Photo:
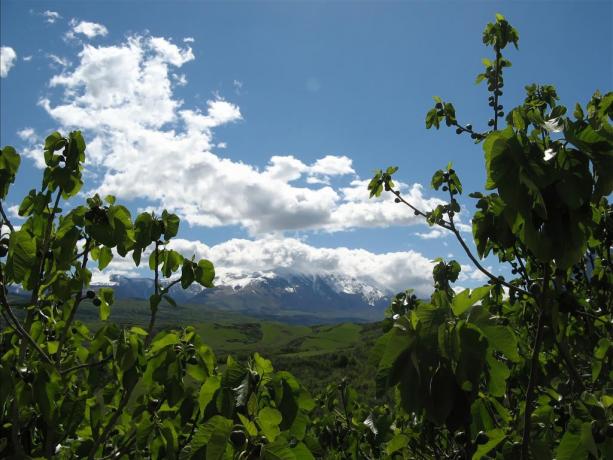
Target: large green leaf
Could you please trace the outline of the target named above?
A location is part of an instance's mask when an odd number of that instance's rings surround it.
[[[37,261],[36,252],[37,248],[36,241],[26,229],[21,229],[10,234],[9,246],[6,269],[9,279],[18,283],[29,280],[32,270],[37,277]]]
[[[453,298],[452,305],[452,309],[455,315],[458,316],[462,315],[464,312],[488,295],[491,289],[491,286],[483,286],[472,290],[466,289],[458,294]]]

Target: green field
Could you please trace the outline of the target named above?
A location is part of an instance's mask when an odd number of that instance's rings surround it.
[[[224,362],[228,353],[244,361],[255,350],[272,361],[275,368],[287,370],[297,376],[303,384],[314,392],[322,391],[328,384],[337,382],[344,377],[359,383],[356,385],[370,397],[374,396],[373,384],[375,369],[369,362],[369,355],[375,340],[381,333],[380,324],[357,324],[347,323],[335,325],[305,326],[298,326],[266,321],[233,322],[221,321],[197,324],[197,329],[204,341],[214,349],[220,364]],[[373,377],[368,379],[364,376]]]
[[[190,325],[194,326],[204,342],[214,350],[220,366],[230,354],[244,362],[256,351],[271,360],[276,369],[287,370],[297,376],[303,384],[313,392],[323,390],[325,386],[346,377],[356,382],[355,386],[370,397],[375,396],[373,386],[375,369],[369,362],[370,351],[375,341],[382,333],[380,323],[357,324],[353,323],[325,324],[309,326],[289,324],[256,318],[206,307],[162,305],[158,311],[156,324],[158,329],[180,328]],[[146,328],[149,320],[149,302],[144,300],[117,300],[113,306],[110,320],[123,326],[137,325]],[[95,330],[103,323],[99,320],[97,308],[85,301],[76,318]],[[17,306],[26,299],[11,296],[12,305]],[[21,312],[17,309],[19,317]]]

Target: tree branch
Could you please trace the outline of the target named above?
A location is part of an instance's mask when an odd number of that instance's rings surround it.
[[[81,289],[78,295],[75,299],[72,307],[70,311],[69,316],[64,327],[58,348],[57,355],[57,361],[59,362],[61,356],[61,352],[63,348],[68,337],[68,332],[75,317],[76,313],[81,301],[83,300],[83,289],[81,284]],[[83,270],[85,270],[88,262],[89,251],[89,247],[91,240],[88,236],[86,239],[85,246],[81,268]]]
[[[3,208],[1,200],[0,202],[0,213],[2,217],[3,221],[9,228],[11,232],[14,232],[15,230],[14,226],[12,224],[5,213],[4,209]]]
[[[32,346],[43,359],[46,363],[53,365],[53,362],[50,358],[40,347],[34,339],[24,328],[20,323],[11,308],[6,297],[5,290],[5,285],[2,271],[0,266],[0,284],[3,286],[0,290],[0,302],[4,310],[14,324],[13,325],[16,332],[22,340],[22,344],[30,343]]]
[[[427,219],[427,214],[417,208],[402,197],[400,191],[392,189],[389,190],[398,198],[398,200],[406,205],[414,211],[415,215],[419,215]],[[436,224],[448,230],[452,230],[451,229],[449,222],[443,220],[442,223],[438,223]]]
[[[39,290],[44,274],[44,266],[47,252],[48,252],[50,244],[50,238],[52,230],[54,218],[57,211],[62,192],[61,186],[58,190],[54,205],[48,217],[40,257],[41,257],[38,269],[39,276],[35,277],[30,302],[30,306],[38,306]],[[28,309],[26,312],[26,318],[24,328],[29,334],[34,317],[33,309]],[[26,342],[22,342],[19,355],[21,361],[24,359],[26,350]]]
[[[155,242],[154,256],[155,264],[154,287],[154,293],[156,296],[159,295],[159,266],[158,268],[159,260],[159,241]],[[148,335],[145,341],[145,347],[148,347],[152,339],[153,330],[155,326],[155,322],[158,305],[154,309],[152,308],[148,330]]]
[[[549,283],[550,274],[548,265],[545,265],[543,282],[540,301],[537,305],[540,309],[531,358],[531,365],[528,386],[526,392],[524,414],[524,423],[522,437],[522,442],[520,456],[520,460],[529,460],[529,447],[531,435],[531,418],[534,408],[534,396],[539,365],[539,354],[543,336],[544,320],[548,297]]]

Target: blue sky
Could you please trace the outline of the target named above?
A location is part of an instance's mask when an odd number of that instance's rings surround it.
[[[365,199],[364,183],[375,169],[397,164],[406,191],[421,206],[435,205],[438,197],[428,186],[433,171],[452,161],[468,191],[481,190],[484,182],[482,149],[452,130],[426,131],[423,120],[435,94],[455,103],[459,120],[485,130],[489,114],[486,89],[473,83],[483,57],[491,57],[481,43],[482,28],[500,11],[520,32],[519,50],[507,53],[514,66],[507,72],[503,102],[507,110],[521,101],[524,85],[532,82],[556,84],[563,104],[585,103],[594,90],[609,91],[613,80],[612,2],[290,2],[34,2],[2,0],[0,37],[6,74],[0,81],[0,145],[12,144],[27,157],[6,207],[14,206],[29,189],[39,185],[40,172],[35,165],[40,140],[51,130],[83,128],[91,154],[85,190],[114,193],[133,210],[166,207],[178,213],[184,221],[177,248],[210,257],[223,270],[269,270],[281,265],[301,271],[335,271],[360,278],[372,277],[373,270],[395,272],[373,276],[379,286],[394,290],[414,285],[427,292],[430,259],[451,254],[466,264],[459,245],[449,237],[424,238],[431,230],[386,197],[378,203]],[[474,285],[480,277],[466,268],[462,285]],[[467,196],[463,222],[468,225],[472,201]],[[129,270],[117,261],[114,271]]]

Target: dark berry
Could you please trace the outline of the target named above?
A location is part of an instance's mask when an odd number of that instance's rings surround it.
[[[489,440],[489,438],[487,434],[485,432],[481,431],[476,435],[475,442],[480,445],[486,444]]]
[[[88,290],[86,294],[86,297],[90,299],[96,298],[95,297],[96,295],[94,291],[90,290]]]
[[[101,301],[99,298],[94,298],[93,301],[92,301],[95,306],[100,306],[102,302]]]

